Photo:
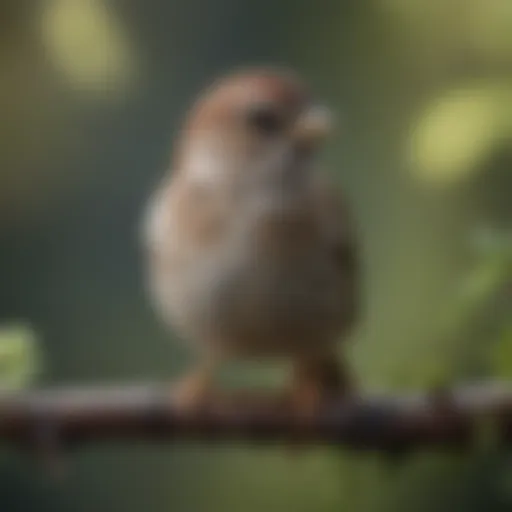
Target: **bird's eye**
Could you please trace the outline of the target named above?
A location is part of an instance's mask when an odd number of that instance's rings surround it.
[[[266,135],[272,135],[280,131],[282,127],[283,121],[279,113],[273,109],[266,106],[264,107],[260,106],[249,111],[248,118],[249,125],[260,133]]]

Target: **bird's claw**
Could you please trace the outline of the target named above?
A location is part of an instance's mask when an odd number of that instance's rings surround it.
[[[187,413],[199,411],[207,405],[211,400],[213,394],[210,380],[200,374],[189,374],[171,386],[171,399],[178,411]]]

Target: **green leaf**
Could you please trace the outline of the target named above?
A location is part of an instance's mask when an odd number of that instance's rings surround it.
[[[509,325],[504,328],[503,332],[490,355],[490,365],[494,376],[504,378],[508,378],[512,377],[512,325]]]
[[[41,366],[40,356],[37,348],[37,344],[35,332],[26,324],[15,324],[8,326],[0,327],[0,389],[15,389],[24,387],[31,383],[40,371]]]
[[[478,253],[484,257],[489,256],[498,255],[509,260],[509,262],[512,261],[512,232],[506,231],[501,232],[490,228],[483,227],[475,231],[472,242],[472,244]]]
[[[463,309],[477,307],[482,304],[492,296],[509,278],[511,265],[507,257],[487,257],[473,270],[462,284],[460,291],[460,305]]]

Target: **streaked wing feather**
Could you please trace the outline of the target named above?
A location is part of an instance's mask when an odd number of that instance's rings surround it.
[[[349,314],[355,323],[360,310],[360,294],[361,280],[360,249],[358,230],[348,201],[340,187],[332,180],[326,179],[319,183],[318,194],[318,206],[324,227],[329,248],[339,269],[341,281],[347,289],[347,293],[350,298],[351,306]]]

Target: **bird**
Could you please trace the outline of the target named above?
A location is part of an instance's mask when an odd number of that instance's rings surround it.
[[[268,361],[281,358],[291,363],[291,375],[285,396],[296,413],[311,413],[336,396],[351,397],[357,387],[345,351],[361,311],[361,282],[359,233],[347,197],[334,175],[318,165],[319,155],[334,126],[334,113],[314,96],[305,80],[289,69],[271,66],[256,66],[232,71],[211,82],[192,103],[173,142],[171,163],[152,192],[143,215],[142,232],[147,289],[157,317],[192,347],[197,360],[172,387],[172,399],[186,411],[202,405],[214,394],[217,371],[228,361]]]

